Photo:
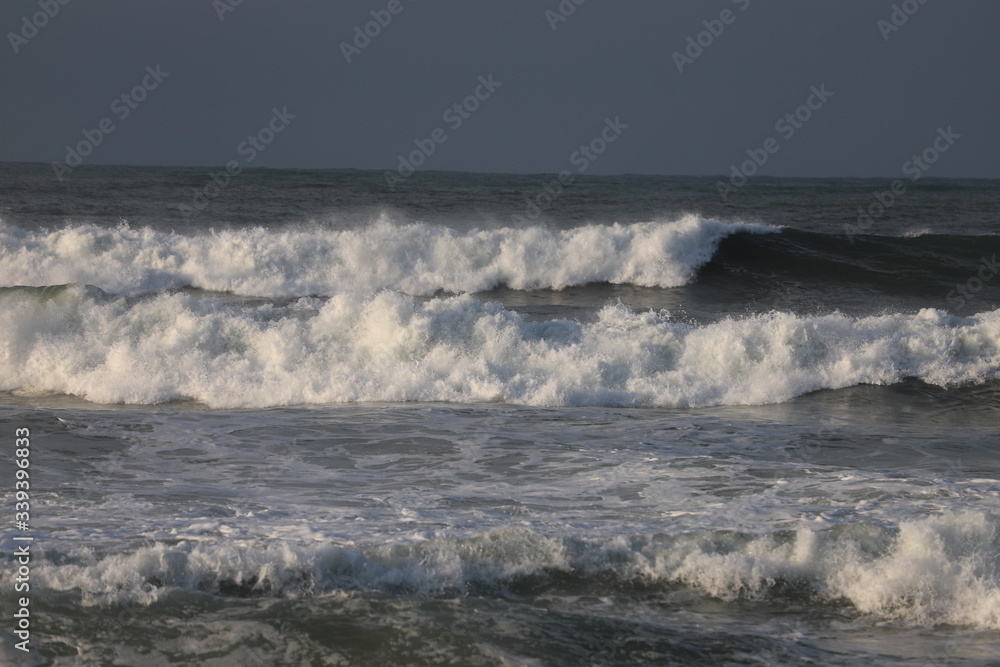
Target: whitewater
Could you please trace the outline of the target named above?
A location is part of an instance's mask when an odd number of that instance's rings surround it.
[[[756,179],[722,203],[713,178],[579,177],[530,225],[513,222],[540,188],[539,176],[419,173],[389,193],[380,172],[246,170],[195,217],[177,209],[206,178],[203,169],[81,167],[54,189],[49,165],[0,165],[0,433],[30,432],[30,531],[0,533],[0,602],[15,608],[16,535],[31,534],[31,640],[41,664],[406,665],[756,664],[991,666],[1000,654],[1000,283],[982,267],[998,252],[1000,192],[994,181],[920,179],[864,233],[845,237],[844,226],[883,184],[876,179]],[[0,499],[10,508],[19,502],[13,465],[0,465]],[[17,660],[9,624],[0,624],[0,664]]]
[[[317,226],[274,230],[264,227],[214,230],[201,234],[180,234],[121,224],[111,229],[79,223],[54,229],[29,231],[8,225],[0,225],[0,284],[39,286],[74,283],[90,284],[112,293],[147,293],[183,287],[261,297],[326,296],[347,292],[364,293],[388,289],[416,296],[483,291],[502,285],[517,289],[561,288],[599,282],[675,288],[690,281],[700,266],[709,260],[722,237],[742,231],[760,233],[777,231],[764,225],[707,220],[692,215],[676,221],[584,226],[563,230],[541,227],[458,230],[425,223],[397,223],[382,213],[369,225],[359,229],[335,230]]]
[[[944,387],[966,383],[986,383],[1000,379],[1000,309],[962,319],[937,310],[854,319],[837,313],[813,318],[778,311],[699,326],[672,320],[668,312],[634,312],[621,305],[605,305],[588,324],[563,319],[532,321],[497,304],[467,295],[423,301],[385,290],[369,298],[342,294],[326,300],[306,296],[281,307],[271,304],[248,307],[216,299],[177,294],[135,299],[111,296],[94,287],[73,285],[43,288],[0,288],[0,315],[4,344],[0,356],[0,391],[70,393],[98,403],[150,404],[191,399],[215,408],[253,407],[369,401],[501,402],[540,406],[651,406],[694,407],[782,402],[811,391],[865,384],[887,385],[913,378]]]

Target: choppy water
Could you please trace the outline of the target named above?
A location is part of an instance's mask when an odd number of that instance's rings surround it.
[[[0,416],[4,431],[31,430],[31,644],[36,664],[538,664],[995,664],[1000,653],[1000,442],[1000,278],[992,278],[1000,185],[991,181],[921,181],[861,235],[848,228],[884,184],[878,181],[762,180],[722,203],[711,179],[597,178],[576,181],[534,220],[524,210],[548,178],[421,173],[392,193],[374,172],[246,172],[193,218],[178,209],[208,177],[198,170],[81,168],[78,180],[55,186],[43,166],[6,165],[0,193]],[[4,533],[3,606],[14,608],[14,531]],[[6,658],[22,660],[9,624],[0,630]],[[3,466],[3,494],[14,503],[14,466]]]

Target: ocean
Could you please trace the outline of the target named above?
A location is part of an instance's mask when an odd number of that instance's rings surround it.
[[[82,167],[58,181],[47,164],[0,164],[0,420],[4,440],[1,662],[22,665],[911,665],[998,665],[1000,657],[1000,180],[878,179],[756,179],[722,194],[715,177],[515,175],[421,172],[388,184],[383,172]]]

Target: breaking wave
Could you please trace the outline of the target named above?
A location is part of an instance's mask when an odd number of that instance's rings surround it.
[[[372,401],[506,402],[542,406],[672,406],[743,405],[782,402],[811,391],[865,384],[894,384],[913,377],[939,386],[991,382],[1000,378],[1000,309],[964,318],[936,310],[858,318],[843,315],[807,316],[776,312],[697,325],[672,320],[667,312],[634,312],[621,305],[606,305],[589,324],[566,320],[528,321],[517,313],[467,295],[424,301],[389,291],[370,296],[339,295],[330,299],[302,298],[285,305],[250,306],[182,293],[136,298],[110,296],[91,286],[71,285],[57,288],[0,288],[0,389],[74,394],[95,402],[148,404],[176,400],[193,400],[219,408]]]
[[[505,285],[517,289],[558,288],[600,282],[673,288],[688,283],[699,267],[710,260],[721,238],[740,232],[766,233],[775,229],[761,225],[722,222],[689,216],[676,221],[584,226],[561,231],[543,227],[487,229],[463,232],[427,224],[393,224],[384,217],[367,228],[340,231],[318,228],[269,230],[261,227],[218,231],[192,236],[122,226],[112,229],[80,224],[55,230],[31,232],[0,225],[0,285],[92,284],[110,293],[138,294],[184,287],[271,298],[346,293],[370,293],[387,288],[416,296],[482,291]]]
[[[463,538],[441,537],[373,546],[242,542],[154,544],[116,555],[66,554],[32,569],[42,589],[79,592],[89,605],[129,600],[150,605],[172,590],[196,590],[229,597],[320,595],[355,590],[441,594],[490,594],[528,581],[533,589],[583,584],[597,596],[619,587],[682,586],[725,601],[782,599],[851,605],[863,614],[915,626],[950,624],[1000,630],[1000,567],[996,518],[980,512],[964,512],[902,522],[895,527],[856,522],[818,531],[808,528],[756,535],[723,531],[623,536],[597,539],[546,536],[526,528],[502,528]]]

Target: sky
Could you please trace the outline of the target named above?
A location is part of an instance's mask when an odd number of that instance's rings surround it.
[[[914,156],[929,159],[926,176],[1000,178],[998,114],[1000,107],[1000,3],[988,0],[835,0],[821,1],[709,0],[694,2],[619,0],[384,0],[362,1],[248,0],[5,0],[0,11],[1,160],[67,163],[75,151],[83,163],[215,167],[233,160],[252,167],[400,169],[400,158],[421,169],[513,173],[556,173],[586,158],[592,174],[720,175],[739,169],[769,176],[899,177]]]

